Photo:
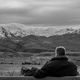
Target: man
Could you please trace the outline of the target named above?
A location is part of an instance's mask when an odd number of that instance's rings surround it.
[[[65,52],[66,52],[64,47],[60,46],[56,48],[55,51],[55,57],[53,58],[49,61],[40,69],[34,68],[34,66],[31,70],[27,69],[27,70],[22,69],[23,72],[25,76],[34,76],[35,78],[39,78],[52,77],[57,77],[70,76],[76,76],[78,74],[77,70],[77,66],[72,62],[69,61],[67,57]]]

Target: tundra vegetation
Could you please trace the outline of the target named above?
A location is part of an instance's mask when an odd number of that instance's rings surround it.
[[[0,59],[0,76],[22,76],[20,70],[21,72],[21,68],[24,67],[25,67],[29,68],[34,67],[34,66],[39,68],[45,64],[45,62],[49,60],[53,57],[54,57],[54,52],[44,52],[40,53],[33,53],[35,54],[31,53],[18,53],[24,57],[19,57],[21,56],[17,57],[13,56],[15,57],[12,56],[2,57]],[[69,59],[72,60],[76,65],[80,66],[80,53],[78,52],[67,52],[67,56],[71,58]],[[80,71],[79,67],[78,66],[78,71]],[[1,53],[0,55],[4,54],[5,53]]]

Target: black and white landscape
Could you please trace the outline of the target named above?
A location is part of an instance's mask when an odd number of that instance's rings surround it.
[[[54,57],[55,53],[55,48],[58,46],[64,46],[66,49],[66,54],[77,66],[78,64],[78,71],[80,72],[80,32],[80,0],[0,0],[0,76],[22,76],[20,70],[21,72],[21,67],[25,67],[24,66],[28,68],[35,67],[41,68],[45,63],[47,61]]]

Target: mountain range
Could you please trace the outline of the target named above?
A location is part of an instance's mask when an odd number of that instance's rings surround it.
[[[80,25],[70,26],[65,26],[63,29],[63,26],[48,26],[40,25],[42,26],[38,25],[40,26],[36,25],[25,25],[17,23],[13,23],[9,24],[0,24],[0,37],[4,37],[3,33],[2,32],[2,28],[4,28],[8,34],[9,36],[10,34],[10,32],[16,36],[22,36],[23,37],[24,36],[31,35],[44,36],[49,37],[50,36],[57,35],[61,35],[67,33],[75,33],[75,32],[79,33],[80,31]],[[61,29],[61,27],[62,27],[62,28]],[[77,27],[77,28],[76,29],[76,27]]]
[[[16,52],[25,52],[38,53],[47,51],[49,52],[53,52],[57,46],[63,46],[65,47],[67,51],[76,51],[76,52],[80,51],[80,25],[76,26],[78,25],[62,28],[58,28],[50,26],[49,28],[49,26],[47,27],[43,26],[45,27],[41,26],[33,26],[20,24],[16,23],[11,23],[13,24],[0,24],[0,51],[3,52],[12,52],[16,54],[18,53]]]

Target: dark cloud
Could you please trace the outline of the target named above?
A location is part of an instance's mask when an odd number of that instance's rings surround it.
[[[6,5],[0,5],[0,23],[16,23],[31,24],[41,24],[56,25],[71,25],[80,24],[80,1],[78,0],[66,0],[68,1],[62,0],[50,0],[52,1],[48,0],[29,0],[31,1],[27,0],[13,0],[15,1],[14,4],[12,4],[10,3],[14,1],[11,0],[7,0],[7,1]],[[4,0],[3,1],[1,0],[3,4],[3,2]],[[13,5],[16,4],[16,6]],[[19,1],[19,5],[18,3]]]

